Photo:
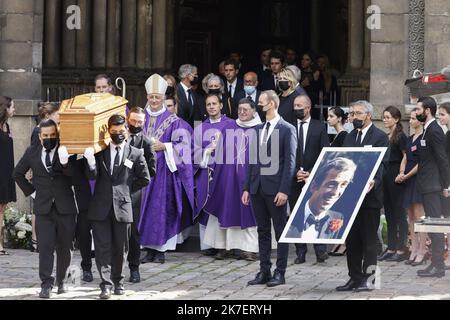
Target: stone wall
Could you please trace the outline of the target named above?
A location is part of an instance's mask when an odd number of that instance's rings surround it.
[[[425,72],[438,72],[442,70],[444,66],[450,65],[450,1],[446,0],[426,0],[425,11]]]
[[[14,138],[15,154],[15,160],[18,161],[30,143],[30,135],[35,124],[32,117],[37,111],[37,104],[41,98],[42,43],[43,31],[43,16],[44,0],[1,0],[0,5],[0,94],[12,97],[16,104],[17,114],[11,122],[11,127]],[[18,207],[23,210],[30,210],[30,200],[24,198],[23,193],[18,190]]]

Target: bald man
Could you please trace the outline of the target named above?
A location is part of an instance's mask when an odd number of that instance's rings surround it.
[[[259,84],[258,77],[258,75],[254,72],[249,72],[244,75],[243,79],[244,83],[244,91],[241,91],[235,98],[236,101],[239,101],[244,98],[251,99],[253,102],[258,103],[261,92],[257,88]],[[260,117],[263,122],[265,121],[265,115],[260,108],[257,108],[258,113]]]

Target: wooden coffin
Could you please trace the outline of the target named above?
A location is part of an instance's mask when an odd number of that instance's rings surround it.
[[[102,94],[92,93],[83,95],[67,100],[63,101],[60,107],[60,136],[61,144],[67,147],[70,154],[83,154],[87,147],[93,147],[96,153],[102,151],[109,145],[110,139],[108,132],[108,119],[115,114],[126,115],[126,105],[128,101],[122,97],[114,96],[108,93]]]

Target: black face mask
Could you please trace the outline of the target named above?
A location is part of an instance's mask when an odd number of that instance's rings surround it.
[[[302,109],[303,110],[294,110],[294,113],[297,119],[302,120],[304,120],[306,116],[305,113],[306,112]]]
[[[110,134],[112,140],[114,144],[118,145],[122,144],[125,140],[126,138],[124,134]]]
[[[129,126],[129,130],[131,134],[138,134],[142,132],[143,130],[143,128],[141,127],[137,127],[130,125]]]
[[[46,151],[50,151],[54,149],[57,145],[58,143],[58,139],[56,138],[49,138],[47,139],[43,139],[43,140],[42,144]]]
[[[194,77],[194,80],[191,81],[191,85],[194,86],[198,84],[199,82],[199,78],[198,77]]]
[[[166,96],[173,97],[175,93],[175,88],[172,86],[168,86],[166,90]]]
[[[290,88],[289,81],[279,81],[278,85],[279,85],[280,90],[285,91],[289,90]]]
[[[355,129],[359,130],[363,128],[364,124],[364,121],[363,120],[355,119],[353,121],[353,125]]]
[[[427,118],[423,112],[422,114],[418,115],[417,113],[416,117],[419,122],[424,123],[426,122]]]
[[[209,94],[219,95],[221,94],[221,90],[219,89],[209,89]]]

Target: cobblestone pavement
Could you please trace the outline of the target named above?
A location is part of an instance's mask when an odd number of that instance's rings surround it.
[[[348,280],[345,257],[331,257],[326,263],[316,264],[314,255],[308,255],[306,265],[293,265],[294,258],[291,253],[286,279],[287,284],[274,288],[259,286],[246,287],[246,283],[253,278],[258,270],[258,263],[236,260],[219,261],[209,257],[205,257],[198,253],[175,253],[167,253],[166,263],[162,265],[148,264],[141,266],[142,283],[138,284],[125,283],[126,295],[119,297],[113,296],[112,300],[267,300],[361,300],[374,299],[378,300],[391,299],[450,299],[450,274],[441,279],[422,279],[416,276],[417,269],[401,263],[384,263],[380,264],[381,274],[380,289],[369,293],[337,293],[335,287],[343,284]],[[22,250],[9,250],[10,256],[0,256],[0,299],[35,300],[39,291],[38,264],[38,254]],[[98,272],[94,270],[94,283],[81,283],[71,286],[69,293],[58,296],[54,294],[52,299],[90,300],[97,299],[99,292],[98,286],[99,280]],[[79,252],[75,252],[73,262],[74,267],[80,264]],[[129,272],[127,267],[125,273],[128,279]]]

